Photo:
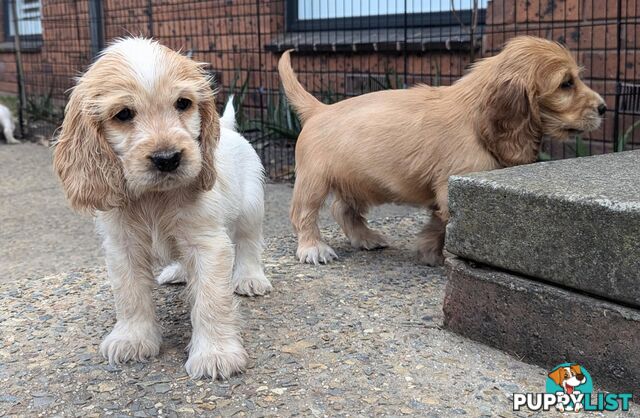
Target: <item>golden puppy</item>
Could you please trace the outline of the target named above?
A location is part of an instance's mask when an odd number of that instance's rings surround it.
[[[322,241],[317,224],[318,212],[328,194],[332,191],[335,198],[332,208],[333,215],[355,248],[370,249],[385,247],[388,243],[381,234],[368,228],[365,215],[369,207],[389,202],[410,204],[433,209],[433,216],[420,234],[418,251],[421,261],[431,265],[441,265],[445,226],[448,219],[447,182],[449,176],[535,162],[543,134],[558,139],[597,128],[606,109],[603,99],[581,81],[579,68],[569,51],[555,42],[532,37],[518,37],[508,42],[500,54],[477,62],[468,74],[451,86],[433,87],[422,85],[406,90],[389,90],[367,94],[329,105],[319,102],[300,85],[291,67],[288,50],[279,61],[279,72],[287,96],[304,125],[296,145],[296,178],[290,216],[298,238],[297,256],[302,263],[326,263],[337,257],[333,249]]]

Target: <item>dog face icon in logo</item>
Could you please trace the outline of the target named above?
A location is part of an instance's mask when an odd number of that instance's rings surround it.
[[[548,374],[547,387],[547,392],[551,393],[571,395],[578,395],[582,393],[592,393],[592,386],[590,376],[580,365],[567,363],[558,366]],[[584,408],[581,402],[576,402],[575,404],[567,403],[569,404],[557,403],[556,408],[561,411],[571,411],[578,412]]]
[[[548,374],[548,377],[552,379],[555,383],[563,388],[565,393],[572,394],[577,386],[586,383],[586,378],[580,366],[576,364],[566,367],[560,367]]]

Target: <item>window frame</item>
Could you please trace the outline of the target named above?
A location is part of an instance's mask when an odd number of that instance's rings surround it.
[[[285,27],[287,32],[297,32],[331,30],[354,30],[411,27],[430,27],[460,25],[460,22],[470,24],[472,20],[472,10],[467,10],[456,11],[455,15],[452,11],[445,11],[421,13],[409,13],[351,17],[308,19],[298,19],[298,12],[299,0],[285,0]],[[478,9],[477,24],[485,24],[486,8]]]
[[[11,7],[10,2],[18,0],[2,0],[2,7],[4,31],[3,30],[4,42],[13,42],[15,38],[15,34],[11,34],[11,28],[12,22],[10,21]],[[31,41],[42,41],[43,24],[42,15],[42,2],[40,2],[40,18],[41,32],[38,34],[20,34],[20,40]]]

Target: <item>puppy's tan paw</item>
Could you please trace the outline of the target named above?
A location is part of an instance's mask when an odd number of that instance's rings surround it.
[[[213,344],[202,344],[197,347],[191,347],[189,357],[185,365],[185,369],[192,379],[197,379],[205,377],[210,377],[213,379],[220,378],[225,379],[244,370],[246,366],[248,356],[240,342],[236,341],[229,344],[220,351],[215,349]]]
[[[419,249],[417,253],[418,261],[423,264],[436,267],[437,266],[442,266],[444,263],[444,257],[442,252],[439,248],[437,249],[432,249],[426,248],[428,249]]]
[[[135,360],[143,362],[158,355],[160,349],[161,339],[161,335],[155,323],[132,323],[118,322],[111,333],[104,339],[100,346],[100,353],[112,364],[119,364],[124,363],[130,360]]]
[[[161,285],[168,284],[175,284],[186,283],[187,279],[187,273],[180,263],[175,262],[165,267],[160,274],[156,278],[157,283]]]
[[[236,294],[248,296],[260,296],[271,292],[272,286],[269,280],[263,275],[265,274],[261,272],[253,276],[234,279],[234,283],[236,283],[235,290]]]
[[[325,264],[329,263],[338,257],[334,250],[329,246],[319,241],[316,245],[303,247],[299,246],[296,254],[300,262],[317,265],[321,263]]]
[[[359,249],[368,250],[373,250],[378,249],[385,248],[389,246],[387,239],[380,233],[376,231],[369,231],[366,236],[358,237],[351,239],[351,243],[352,247]]]

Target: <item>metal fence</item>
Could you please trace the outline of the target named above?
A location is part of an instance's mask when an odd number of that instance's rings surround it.
[[[271,179],[285,180],[293,178],[293,152],[299,124],[281,95],[276,67],[280,52],[292,47],[298,51],[292,62],[303,84],[326,103],[380,89],[403,88],[414,84],[447,85],[458,79],[473,60],[496,53],[506,40],[521,33],[545,37],[567,44],[585,68],[584,79],[606,99],[609,109],[601,129],[583,137],[564,142],[546,141],[540,158],[562,158],[630,149],[639,146],[640,82],[637,71],[639,38],[637,28],[640,4],[630,0],[281,0],[270,1],[252,0],[181,1],[171,0],[4,0],[1,11],[4,41],[0,45],[0,100],[16,108],[25,137],[50,136],[61,120],[68,89],[101,49],[114,38],[131,34],[155,37],[164,44],[209,64],[217,82],[220,107],[230,94],[234,94],[240,126],[260,154]]]

